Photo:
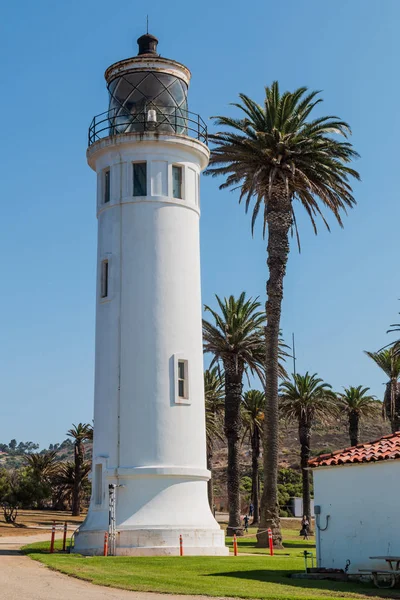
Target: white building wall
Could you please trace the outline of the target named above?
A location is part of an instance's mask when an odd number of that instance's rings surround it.
[[[368,557],[383,555],[400,555],[400,526],[399,509],[400,487],[400,460],[364,464],[322,467],[313,470],[315,506],[321,506],[321,514],[318,521],[321,528],[327,527],[325,531],[316,530],[317,548],[317,557],[319,566],[327,568],[345,568],[347,560],[350,560],[349,573],[356,573],[361,569],[376,566],[387,567],[385,562],[371,561]]]

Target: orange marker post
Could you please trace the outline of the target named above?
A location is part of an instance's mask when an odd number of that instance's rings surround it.
[[[108,554],[108,532],[105,532],[104,538],[103,555],[103,556],[107,556]]]
[[[233,539],[233,544],[234,556],[238,556],[238,547],[237,538],[236,534],[234,534]]]
[[[64,523],[63,538],[63,545],[62,549],[65,553],[66,550],[66,546],[67,530],[67,522]]]
[[[183,556],[184,555],[183,548],[183,539],[181,534],[179,538],[180,550],[180,556]]]
[[[55,535],[56,528],[55,521],[53,521],[52,529],[51,534],[50,551],[50,553],[54,553],[54,549]]]
[[[274,556],[273,543],[272,531],[269,527],[268,531],[269,547],[270,552],[270,556]]]

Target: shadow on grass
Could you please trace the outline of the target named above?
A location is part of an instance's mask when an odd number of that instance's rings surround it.
[[[248,580],[273,583],[297,588],[320,589],[326,591],[330,590],[337,592],[355,593],[366,596],[389,598],[392,600],[400,598],[400,590],[396,591],[392,590],[385,591],[376,589],[372,584],[353,582],[340,582],[332,580],[291,579],[294,570],[279,570],[279,572],[267,570],[248,570],[244,571],[237,571],[210,573],[203,575],[206,577],[225,577],[236,578],[242,580]]]

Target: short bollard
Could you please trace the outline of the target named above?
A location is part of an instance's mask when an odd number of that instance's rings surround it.
[[[270,556],[272,556],[274,555],[273,546],[273,542],[272,531],[269,527],[268,531],[269,547],[270,552]]]
[[[179,538],[180,550],[180,556],[183,556],[184,555],[183,548],[183,539],[181,534]]]
[[[54,549],[55,535],[56,528],[55,521],[53,521],[52,529],[51,534],[50,551],[50,553],[54,553]]]
[[[237,538],[236,534],[234,534],[233,539],[233,544],[234,556],[238,556],[238,547]]]
[[[64,523],[63,538],[63,545],[62,549],[65,553],[66,550],[66,546],[67,530],[67,522]]]
[[[108,554],[108,536],[109,536],[108,532],[105,532],[104,538],[103,555],[103,556],[107,556]]]

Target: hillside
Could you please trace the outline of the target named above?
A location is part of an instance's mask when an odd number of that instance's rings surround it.
[[[313,431],[311,448],[314,455],[350,446],[348,435],[346,421],[338,420],[335,425],[329,427],[317,425]],[[280,467],[299,468],[299,448],[297,427],[281,423],[280,438]],[[28,441],[25,445],[21,442],[11,451],[7,444],[2,444],[0,454],[0,466],[9,469],[17,468],[24,463],[24,457],[28,451],[38,452],[38,446]],[[370,441],[390,433],[390,423],[382,420],[365,419],[361,427],[361,441]],[[224,485],[227,458],[227,447],[221,442],[214,455],[214,469],[217,483]],[[51,444],[49,448],[39,451],[44,452],[51,450],[56,450],[59,461],[72,461],[74,455],[72,442],[68,439],[59,444]],[[241,463],[243,476],[249,474],[251,461],[250,449],[247,443],[243,443],[241,449]],[[91,459],[91,443],[85,443],[87,458]]]
[[[346,420],[339,418],[334,425],[326,426],[317,425],[312,432],[311,445],[311,454],[315,455],[329,452],[350,446]],[[296,426],[288,426],[281,422],[280,437],[280,447],[279,460],[281,468],[288,468],[299,469],[299,450],[298,432]],[[221,444],[214,454],[214,487],[216,496],[225,499],[226,495],[226,478],[227,450],[226,446]],[[366,419],[362,422],[360,440],[362,442],[370,441],[391,433],[390,422],[379,419]],[[243,443],[241,451],[241,467],[242,475],[251,476],[251,458],[250,447]]]

